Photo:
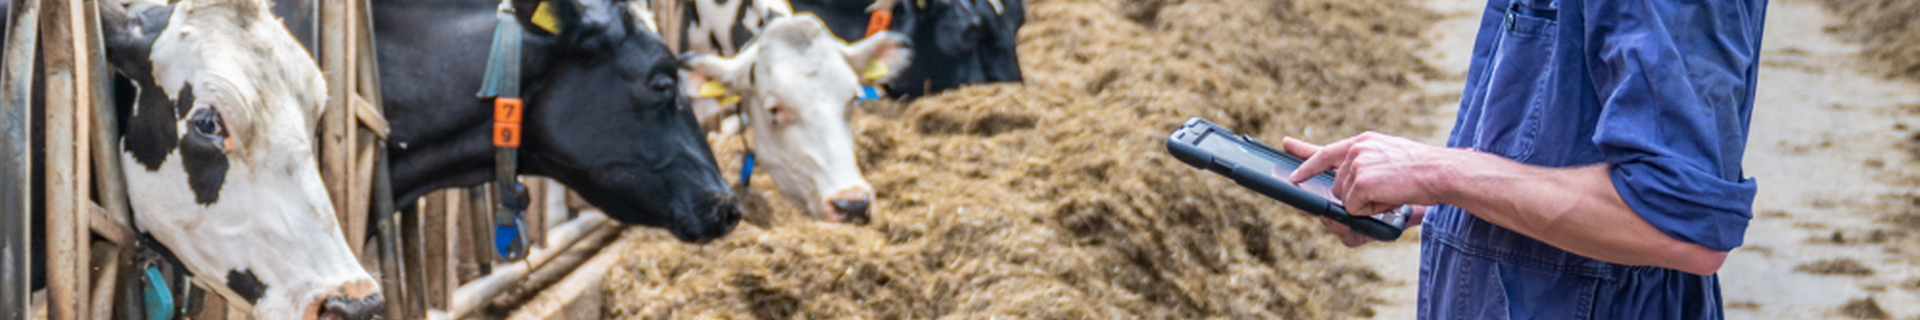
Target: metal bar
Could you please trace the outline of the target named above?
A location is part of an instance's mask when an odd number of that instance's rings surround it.
[[[10,5],[11,11],[7,20],[7,41],[5,46],[4,78],[0,78],[0,320],[32,319],[29,293],[31,282],[31,250],[30,181],[29,131],[31,127],[30,102],[33,75],[34,45],[37,39],[39,0],[13,0]]]

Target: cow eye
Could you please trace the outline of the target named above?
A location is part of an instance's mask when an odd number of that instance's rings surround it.
[[[676,81],[671,77],[663,75],[658,75],[649,83],[649,87],[654,90],[664,92],[675,89]]]
[[[220,117],[217,113],[210,110],[206,110],[195,114],[190,122],[190,126],[196,133],[205,135],[218,136],[223,136],[224,134],[222,126],[220,122]]]

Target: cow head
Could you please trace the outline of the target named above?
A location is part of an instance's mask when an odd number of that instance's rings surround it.
[[[313,145],[316,123],[327,97],[319,68],[259,0],[201,0],[159,7],[130,15],[113,1],[99,1],[109,59],[118,73],[132,81],[138,90],[121,144],[129,192],[139,226],[173,252],[201,284],[263,319],[367,319],[383,304],[378,285],[356,261],[341,232],[319,174]]]
[[[872,186],[861,176],[854,154],[855,146],[848,122],[863,79],[876,66],[897,70],[905,67],[909,58],[908,40],[897,34],[885,32],[850,45],[835,38],[815,16],[803,14],[789,18],[774,20],[752,44],[730,59],[700,54],[689,54],[681,58],[683,68],[687,68],[689,85],[696,88],[705,81],[716,81],[742,97],[739,107],[753,136],[754,151],[783,194],[814,215],[837,221],[867,219],[874,194]],[[886,81],[882,77],[866,81]]]
[[[922,49],[915,52],[914,69],[906,71],[888,85],[894,95],[904,97],[917,97],[972,83],[1011,81],[1022,81],[1016,52],[1017,30],[1024,22],[1024,0],[879,0],[875,7],[882,9],[896,7],[900,8],[892,29],[901,32],[920,43]]]
[[[644,12],[624,1],[514,0],[514,9],[527,33],[523,47],[523,89],[526,93],[525,172],[550,176],[574,189],[590,202],[622,222],[665,227],[683,241],[702,241],[726,235],[739,220],[738,207],[717,166],[710,147],[689,107],[689,100],[679,90],[678,63],[659,37],[647,27]]]

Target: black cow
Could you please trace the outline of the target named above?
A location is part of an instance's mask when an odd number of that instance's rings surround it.
[[[891,96],[910,99],[970,84],[1022,80],[1016,50],[1017,30],[1025,21],[1024,0],[877,0],[901,2],[892,5],[893,18],[888,30],[905,34],[915,47],[908,69],[894,76],[886,88]],[[664,0],[681,2],[681,26],[666,28],[683,32],[681,48],[700,48],[703,42],[725,41],[730,43],[712,45],[716,54],[731,55],[729,48],[744,48],[755,30],[769,19],[782,14],[755,11],[778,11],[784,7],[795,13],[812,13],[820,18],[837,37],[848,41],[865,38],[871,17],[866,11],[874,2],[863,0],[785,0],[787,6],[755,2],[783,0],[731,0],[745,4],[722,4],[717,0]],[[734,12],[712,12],[715,8],[723,11],[729,6],[737,6]],[[706,20],[733,19],[722,23],[702,20],[704,14]]]
[[[895,96],[909,98],[936,93],[968,84],[996,82],[1020,82],[1022,78],[1015,47],[1017,30],[1025,21],[1024,0],[879,0],[884,1],[900,1],[895,7],[891,30],[905,34],[913,41],[916,49],[909,68],[898,75],[888,86],[889,93]],[[836,35],[844,39],[856,39],[863,36],[870,18],[860,1],[832,0],[789,0],[795,12],[813,12],[825,20]]]
[[[521,53],[521,84],[525,105],[523,145],[519,155],[519,173],[551,177],[581,194],[585,199],[619,221],[668,228],[682,241],[702,241],[726,235],[738,221],[738,208],[719,171],[707,141],[688,106],[689,100],[678,88],[678,62],[657,35],[649,31],[626,2],[602,0],[550,1],[550,9],[560,21],[556,35],[529,22],[541,0],[514,0],[512,5],[525,35]],[[489,181],[494,175],[490,101],[474,98],[481,84],[496,20],[497,0],[379,0],[372,2],[384,109],[393,129],[390,142],[396,203],[407,203],[437,188],[477,185]]]

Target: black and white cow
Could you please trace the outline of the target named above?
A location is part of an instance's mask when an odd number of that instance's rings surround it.
[[[114,1],[99,1],[107,56],[118,74],[132,81],[136,91],[125,117],[121,154],[136,224],[173,253],[197,282],[261,319],[369,319],[383,304],[379,286],[350,253],[319,174],[314,149],[316,124],[327,97],[319,68],[260,0],[192,0],[130,14]]]
[[[657,35],[647,28],[649,16],[625,1],[593,0],[514,0],[511,6],[525,35],[521,51],[521,84],[525,107],[518,173],[553,177],[620,222],[665,227],[683,241],[703,241],[726,235],[739,220],[738,207],[717,166],[705,136],[688,107],[688,97],[679,91],[678,63]],[[384,109],[393,129],[390,142],[397,203],[405,203],[437,188],[478,185],[494,177],[494,147],[490,141],[491,103],[474,97],[481,84],[498,11],[498,0],[377,0],[372,2]],[[554,16],[553,32],[532,22],[542,1]]]
[[[680,2],[681,25],[666,27],[671,32],[678,32],[682,48],[694,52],[731,55],[754,37],[772,19],[799,13],[814,13],[841,39],[860,39],[865,37],[873,10],[892,12],[892,24],[886,29],[905,35],[916,47],[910,69],[895,75],[885,88],[891,96],[910,99],[969,84],[1022,81],[1015,45],[1017,41],[1017,30],[1025,21],[1025,0],[877,0],[873,1],[827,0],[658,0]]]

